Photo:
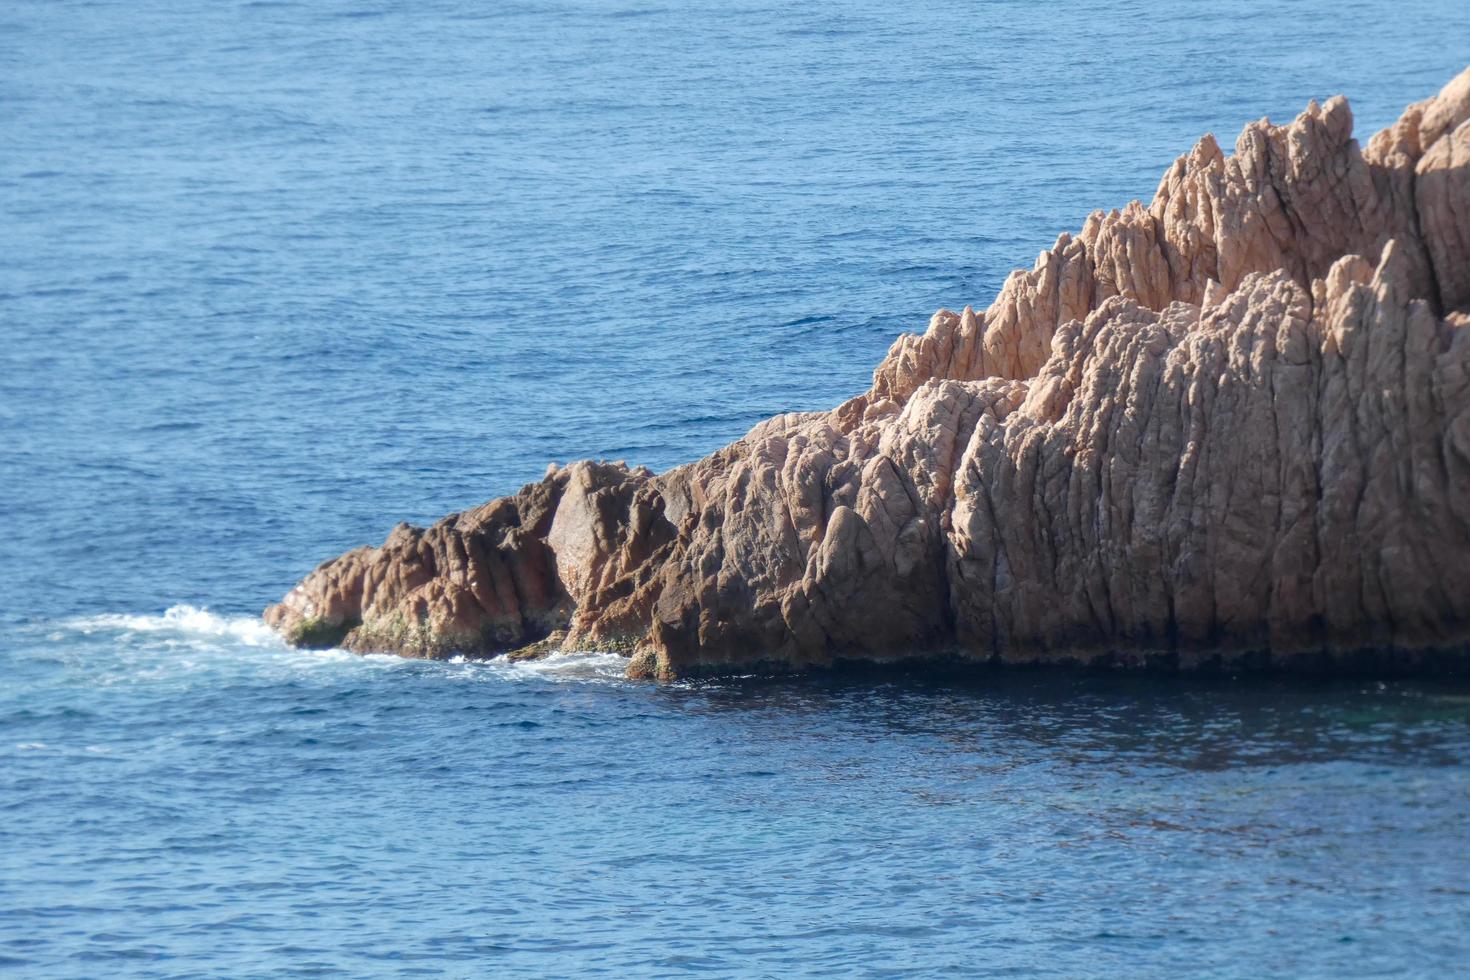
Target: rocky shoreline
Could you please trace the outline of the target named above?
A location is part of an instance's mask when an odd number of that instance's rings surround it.
[[[427,657],[539,656],[559,649],[617,650],[629,656],[629,676],[660,678],[927,658],[996,663],[1080,663],[1163,668],[1369,666],[1397,671],[1458,665],[1470,649],[1470,69],[1359,147],[1345,99],[1312,105],[1289,125],[1249,124],[1228,157],[1208,135],[1167,171],[1151,204],[1098,213],[1008,281],[986,311],[938,312],[924,334],[901,336],[875,371],[872,389],[827,412],[778,415],[712,456],[661,474],[602,461],[551,467],[541,482],[423,529],[400,524],[381,546],[357,548],[316,568],[264,617],[292,643]]]

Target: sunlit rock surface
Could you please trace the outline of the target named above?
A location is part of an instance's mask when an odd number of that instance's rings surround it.
[[[903,335],[875,371],[872,389],[829,412],[776,416],[714,455],[663,474],[598,461],[551,468],[541,483],[423,529],[400,525],[379,548],[360,548],[321,565],[264,616],[292,642],[433,657],[598,648],[626,652],[631,675],[661,678],[916,657],[1177,667],[1226,665],[1411,669],[1457,663],[1470,642],[1470,69],[1360,148],[1345,99],[1312,105],[1288,125],[1250,124],[1228,157],[1208,135],[1166,172],[1152,203],[1094,215],[1008,282],[986,311],[937,312],[924,335]]]

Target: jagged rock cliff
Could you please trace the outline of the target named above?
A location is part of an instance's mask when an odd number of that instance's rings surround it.
[[[264,615],[293,642],[431,657],[596,648],[626,651],[631,675],[660,677],[924,656],[1003,662],[1060,661],[1176,666],[1320,666],[1361,658],[1393,667],[1470,657],[1470,69],[1359,148],[1344,99],[1313,105],[1289,125],[1250,124],[1228,157],[1209,136],[1167,171],[1152,204],[1097,214],[1009,280],[987,311],[938,312],[923,335],[900,337],[875,372],[872,389],[829,412],[779,415],[707,458],[662,474],[596,461],[555,468],[519,493],[421,529],[400,524],[381,547],[358,549],[322,565]]]

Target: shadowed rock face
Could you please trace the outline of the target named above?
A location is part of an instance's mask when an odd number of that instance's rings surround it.
[[[1059,661],[1171,666],[1318,666],[1365,659],[1393,669],[1456,661],[1470,649],[1470,69],[1359,148],[1344,99],[1312,105],[1288,126],[1251,123],[1227,157],[1209,136],[1168,170],[1151,205],[1091,214],[1078,236],[1063,235],[1030,271],[1015,271],[987,311],[938,312],[923,335],[903,335],[875,371],[872,389],[829,412],[779,415],[710,457],[661,474],[598,461],[551,469],[539,484],[423,529],[400,525],[380,548],[360,548],[319,566],[264,617],[295,643],[433,657],[594,648],[626,651],[631,675],[662,677],[926,656],[1001,662]]]

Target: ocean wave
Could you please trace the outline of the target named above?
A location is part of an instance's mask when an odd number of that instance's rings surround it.
[[[587,651],[556,652],[539,660],[517,662],[499,661],[487,661],[503,671],[516,672],[553,680],[596,681],[620,681],[626,678],[627,659],[618,653]]]
[[[137,669],[143,666],[140,656],[153,666],[161,666],[160,654],[176,667],[203,667],[192,658],[202,655],[217,663],[221,657],[239,662],[247,661],[291,663],[298,667],[319,668],[338,663],[371,669],[443,672],[463,680],[495,681],[611,682],[624,680],[627,660],[617,653],[590,651],[559,652],[535,661],[481,660],[459,657],[444,661],[426,661],[385,654],[360,654],[340,649],[307,650],[290,647],[258,617],[219,614],[204,608],[180,603],[159,614],[107,613],[70,618],[51,625],[46,638],[53,643],[65,643],[82,638],[112,646],[114,654]]]
[[[165,610],[161,615],[118,613],[76,617],[63,622],[62,627],[89,635],[100,632],[151,633],[230,639],[252,646],[266,646],[285,647],[280,637],[258,617],[221,615],[202,608],[189,605],[174,605]]]

